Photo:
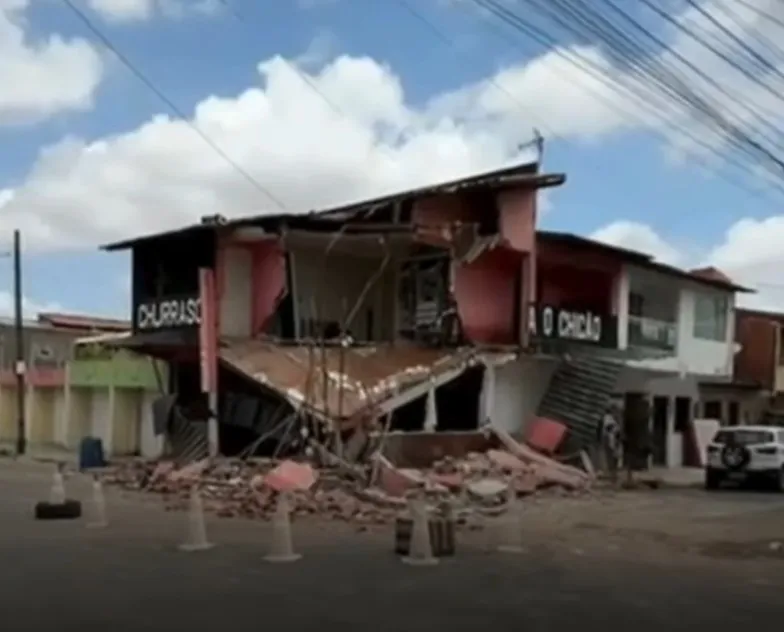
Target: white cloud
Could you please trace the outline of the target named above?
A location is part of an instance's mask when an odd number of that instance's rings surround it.
[[[188,13],[207,14],[213,14],[220,10],[221,4],[219,0],[88,0],[88,6],[108,21],[120,23],[129,22],[135,22],[147,20],[159,14],[168,17],[178,18]]]
[[[655,122],[649,111],[636,100],[622,97],[604,83],[569,63],[577,54],[609,72],[619,83],[639,87],[643,82],[613,65],[599,48],[583,46],[554,51],[501,70],[492,77],[435,97],[423,105],[413,105],[392,69],[372,59],[341,56],[320,67],[326,48],[317,40],[302,60],[308,68],[297,71],[292,63],[275,56],[259,65],[260,83],[233,97],[208,96],[195,106],[191,122],[292,212],[307,210],[501,166],[515,159],[518,143],[530,139],[534,126],[559,137],[591,141],[646,124],[670,136],[677,152],[694,152],[693,143],[680,137],[673,123],[694,123],[684,110],[673,110],[669,128]],[[88,245],[178,225],[218,211],[230,217],[279,210],[184,122],[159,114],[138,128],[92,141],[71,137],[42,150],[24,182],[14,190],[0,191],[0,207],[5,221],[24,230],[26,243],[38,249]],[[598,238],[649,251],[665,260],[683,264],[705,258],[640,224],[618,222],[597,232]],[[774,97],[684,36],[674,35],[674,50],[690,56],[731,91],[740,91],[746,101],[772,110]],[[108,19],[145,20],[178,5],[186,10],[199,4],[150,0],[90,0]],[[739,269],[755,250],[731,230],[710,256],[718,262],[734,251],[733,269]],[[724,113],[748,125],[749,113],[691,75],[694,85],[709,90]],[[721,145],[723,138],[698,126],[696,131],[715,148]],[[758,230],[784,235],[783,220]],[[682,18],[714,29],[693,11]],[[755,26],[772,38],[770,23],[757,22]],[[784,4],[766,10],[784,16]],[[719,5],[706,1],[703,5],[715,13]],[[773,72],[765,80],[776,87]],[[0,87],[0,116],[3,111]]]
[[[590,237],[603,242],[651,254],[658,260],[688,268],[714,266],[722,271],[738,284],[756,290],[756,294],[744,294],[739,296],[739,304],[746,307],[778,311],[784,311],[784,281],[780,272],[784,267],[784,216],[771,216],[760,220],[746,218],[736,222],[727,230],[718,244],[713,246],[706,254],[689,247],[677,248],[666,238],[660,235],[648,225],[624,220],[614,222],[594,232]]]
[[[24,297],[23,302],[23,317],[27,319],[34,318],[41,312],[63,312],[62,306],[56,303],[35,301]],[[14,298],[11,292],[0,290],[0,316],[5,317],[13,317],[14,313]]]
[[[641,223],[625,220],[618,220],[599,229],[590,235],[591,239],[632,250],[639,251],[651,255],[657,260],[674,265],[683,264],[683,254],[669,244],[650,227]]]
[[[58,35],[33,40],[27,36],[23,28],[23,12],[29,5],[29,0],[0,0],[0,125],[35,122],[65,110],[85,110],[92,106],[94,92],[102,77],[103,63],[97,51],[86,41],[80,38],[66,39]]]

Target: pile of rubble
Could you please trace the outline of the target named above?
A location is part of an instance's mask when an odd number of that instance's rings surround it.
[[[349,522],[364,526],[385,524],[394,520],[406,506],[408,495],[418,490],[423,491],[432,503],[451,506],[459,524],[472,524],[471,515],[499,513],[504,510],[510,485],[518,496],[532,494],[544,489],[554,489],[562,493],[581,493],[589,489],[593,478],[591,473],[559,463],[505,437],[500,437],[507,450],[490,450],[484,454],[472,453],[461,459],[445,458],[427,470],[400,469],[377,453],[365,467],[332,462],[329,466],[314,467],[309,463],[264,459],[226,459],[198,461],[177,469],[171,462],[150,463],[137,461],[120,466],[107,474],[106,481],[129,489],[155,492],[163,495],[167,509],[184,509],[191,487],[198,485],[206,509],[220,516],[270,519],[274,511],[277,492],[286,491],[291,495],[293,517],[313,516]]]

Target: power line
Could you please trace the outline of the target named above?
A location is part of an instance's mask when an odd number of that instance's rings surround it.
[[[287,209],[284,203],[235,161],[218,145],[196,125],[189,119],[187,115],[132,63],[92,21],[85,13],[73,4],[72,0],[62,0],[63,4],[73,12],[102,44],[114,54],[128,70],[166,105],[174,114],[192,130],[218,155],[252,186],[270,200],[281,210],[286,211]]]
[[[399,5],[411,15],[423,24],[439,39],[454,49],[458,49],[456,42],[451,38],[431,20],[426,17],[423,13],[417,10],[406,0],[395,0]],[[538,119],[538,124],[546,129],[550,135],[557,139],[561,137],[554,132],[549,127],[546,122],[534,115],[529,108],[525,107],[514,95],[492,76],[487,79],[488,83],[505,96],[525,114],[533,119]]]
[[[472,0],[482,15],[489,14],[542,46],[586,74],[591,76],[614,92],[628,99],[653,120],[657,120],[677,130],[695,144],[701,146],[709,154],[716,154],[716,149],[699,136],[682,126],[672,124],[672,117],[662,105],[656,102],[655,94],[641,82],[618,82],[615,77],[608,75],[607,69],[601,66],[578,50],[571,51],[567,54],[559,47],[559,43],[555,36],[493,0]],[[724,157],[724,162],[735,167],[739,172],[749,175],[749,166],[745,163],[736,161],[731,157]],[[598,93],[589,89],[587,92],[591,92],[606,104],[609,109],[624,113],[624,110]],[[723,178],[754,196],[760,195],[759,191],[750,191],[748,187],[738,182],[724,173]],[[645,128],[650,123],[635,113],[632,117]],[[528,2],[536,10],[541,10],[541,6]],[[663,135],[662,129],[653,128],[658,134]],[[702,161],[702,157],[697,154],[697,159]],[[626,120],[631,117],[627,113]],[[577,30],[578,37],[582,34]]]
[[[672,69],[651,54],[651,49],[642,47],[639,40],[633,40],[616,26],[612,26],[607,17],[583,3],[566,2],[555,0],[562,10],[558,12],[533,0],[526,0],[526,4],[536,12],[543,14],[570,34],[595,43],[598,39],[617,62],[628,66],[626,80],[619,82],[617,77],[609,75],[606,67],[601,66],[575,49],[566,54],[559,48],[557,39],[551,32],[537,26],[495,0],[473,0],[474,4],[526,36],[535,40],[583,71],[593,76],[616,92],[621,91],[644,111],[655,119],[678,131],[697,145],[701,145],[709,155],[720,156],[723,163],[730,165],[743,174],[756,176],[747,161],[739,161],[730,153],[721,154],[703,138],[682,125],[672,124],[672,116],[659,100],[663,95],[689,110],[695,110],[703,116],[702,125],[715,125],[724,134],[729,145],[757,160],[762,157],[766,166],[778,158],[731,123],[704,97],[700,97],[690,88],[688,78],[675,75]],[[735,181],[725,173],[724,178],[755,196],[761,194]],[[664,91],[658,94],[652,92],[651,83]],[[778,167],[773,173],[779,178],[782,172]],[[635,21],[629,15],[626,20]],[[611,26],[615,31],[607,31]]]

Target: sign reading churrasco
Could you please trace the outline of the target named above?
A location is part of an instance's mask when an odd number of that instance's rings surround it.
[[[199,297],[162,299],[140,303],[136,309],[136,329],[141,330],[153,330],[170,329],[199,326],[201,318],[201,306]]]

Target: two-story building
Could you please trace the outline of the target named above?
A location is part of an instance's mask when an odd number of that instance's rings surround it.
[[[292,412],[346,433],[384,418],[391,429],[473,430],[506,400],[517,407],[504,415],[519,427],[518,384],[488,370],[509,361],[528,344],[528,318],[536,280],[536,193],[540,188],[561,185],[565,176],[538,173],[538,165],[526,165],[306,215],[270,215],[233,221],[214,216],[187,228],[107,246],[109,250],[132,249],[133,334],[123,345],[169,360],[171,390],[178,398],[173,415],[194,427],[209,416],[218,418],[205,429],[206,442],[213,452],[234,453],[266,434],[279,438]]]
[[[128,328],[128,323],[113,319],[88,317],[79,315],[42,313],[34,320],[24,320],[22,333],[23,365],[19,366],[16,348],[17,338],[13,319],[0,319],[0,441],[10,443],[16,441],[18,430],[17,370],[22,368],[24,373],[25,405],[27,441],[32,444],[51,445],[59,443],[66,409],[67,364],[71,358],[75,340],[90,333],[121,331]]]
[[[736,339],[739,349],[735,357],[734,373],[737,381],[748,385],[749,391],[757,389],[757,397],[748,396],[739,414],[734,403],[718,399],[712,402],[711,406],[717,417],[731,423],[743,422],[784,424],[784,334],[784,313],[746,309],[736,309]]]
[[[627,410],[642,402],[650,411],[652,464],[660,466],[692,465],[696,460],[692,421],[697,417],[717,417],[716,401],[726,402],[727,415],[748,415],[759,402],[758,390],[733,378],[733,360],[738,347],[735,341],[735,295],[748,290],[735,284],[714,268],[687,271],[656,261],[649,255],[591,241],[571,234],[540,232],[538,238],[538,302],[562,307],[581,305],[589,310],[579,321],[586,324],[583,335],[593,341],[596,376],[590,389],[611,384],[618,404]],[[572,429],[586,438],[596,425],[595,414],[581,415],[579,377],[567,362],[560,370],[569,377],[559,389],[551,382],[539,413],[569,421]],[[579,367],[582,373],[590,372],[591,367]],[[571,331],[567,320],[563,320],[566,331]],[[598,362],[599,356],[612,362]]]
[[[569,427],[568,450],[594,443],[601,418],[613,398],[651,401],[655,464],[678,465],[687,460],[690,422],[700,411],[703,383],[732,384],[735,293],[744,291],[714,270],[689,272],[656,262],[650,256],[564,233],[536,231],[536,194],[540,188],[562,184],[564,176],[538,173],[538,165],[527,165],[305,215],[272,215],[228,221],[217,215],[187,228],[108,245],[109,250],[132,249],[133,334],[121,344],[170,362],[169,387],[176,400],[169,418],[159,421],[171,434],[203,435],[204,449],[231,455],[270,437],[272,446],[291,436],[291,419],[304,419],[309,433],[323,433],[325,427],[346,439],[357,429],[379,428],[438,435],[438,442],[458,442],[487,422],[518,435],[535,416],[557,419]]]

